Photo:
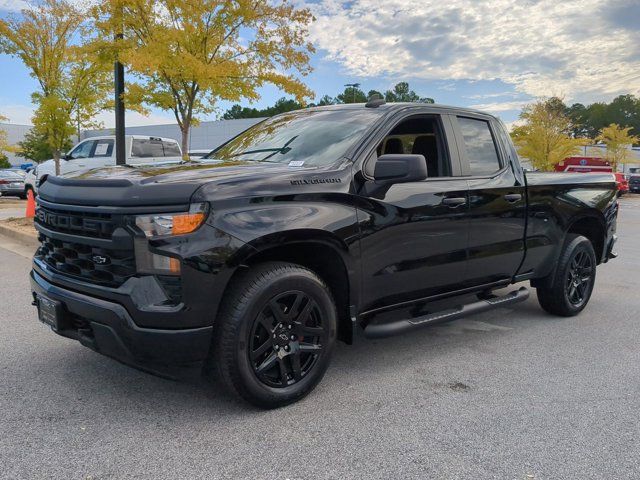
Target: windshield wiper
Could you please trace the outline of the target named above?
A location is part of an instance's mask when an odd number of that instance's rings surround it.
[[[284,154],[288,153],[292,148],[288,146],[297,138],[297,134],[284,144],[284,146],[277,148],[270,148],[250,150],[245,151],[232,155],[234,157],[248,154],[261,153],[266,153],[271,152],[271,154],[259,161],[266,161],[277,153]]]

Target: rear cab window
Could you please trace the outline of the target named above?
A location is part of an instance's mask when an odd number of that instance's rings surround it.
[[[459,116],[457,119],[465,152],[465,156],[469,163],[470,175],[475,176],[485,176],[494,174],[501,170],[502,166],[498,152],[497,145],[491,130],[490,123],[485,120]]]
[[[151,138],[147,139],[133,139],[131,156],[138,158],[151,158],[174,157],[180,157],[181,153],[178,144],[174,142],[163,140],[159,138]]]

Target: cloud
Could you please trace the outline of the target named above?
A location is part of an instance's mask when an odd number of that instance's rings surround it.
[[[5,11],[18,12],[28,7],[28,3],[22,0],[0,0],[0,11]]]
[[[429,80],[498,80],[514,86],[517,92],[534,96],[561,95],[567,100],[592,101],[622,93],[640,93],[640,27],[637,21],[637,0],[615,0],[607,4],[599,0],[579,0],[568,2],[553,0],[495,0],[490,3],[473,0],[450,0],[446,3],[433,0],[414,1],[408,0],[323,0],[309,5],[317,19],[310,31],[316,46],[326,51],[329,59],[340,63],[348,74],[361,77],[415,78]]]
[[[506,101],[504,102],[500,102],[486,103],[470,105],[469,107],[480,110],[491,112],[501,112],[517,110],[521,110],[523,106],[531,102],[527,101]]]

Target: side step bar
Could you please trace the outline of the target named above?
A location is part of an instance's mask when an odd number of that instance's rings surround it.
[[[396,335],[410,331],[428,325],[454,320],[471,315],[483,312],[524,301],[529,298],[529,291],[525,286],[519,289],[511,292],[506,295],[498,297],[494,297],[468,304],[410,319],[405,319],[387,323],[367,325],[364,330],[365,337],[370,338],[382,338]]]

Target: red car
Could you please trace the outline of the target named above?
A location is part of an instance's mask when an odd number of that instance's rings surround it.
[[[629,183],[624,173],[619,172],[615,172],[617,173],[614,173],[616,180],[618,195],[620,195],[625,194],[629,192]]]

